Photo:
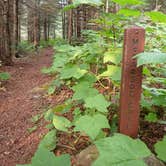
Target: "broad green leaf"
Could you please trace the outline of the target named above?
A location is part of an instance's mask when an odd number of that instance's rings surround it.
[[[77,131],[85,132],[89,137],[93,140],[97,137],[101,130],[101,129],[106,128],[110,128],[108,121],[106,117],[106,116],[99,114],[95,114],[97,115],[91,116],[87,115],[80,117],[78,121],[76,121],[75,126],[76,126],[74,130]]]
[[[112,65],[108,65],[107,67],[107,71],[106,71],[99,75],[99,78],[104,77],[109,77],[114,81],[120,81],[121,79],[121,68],[117,66]]]
[[[52,121],[54,116],[54,114],[52,110],[53,109],[50,109],[45,113],[44,118],[46,121]]]
[[[62,105],[58,105],[52,108],[51,109],[53,113],[58,113],[56,112],[60,113],[64,113],[64,111],[67,106],[66,104],[60,104]]]
[[[40,119],[42,116],[43,115],[39,114],[34,116],[31,118],[31,120],[33,123],[37,123]]]
[[[70,155],[67,154],[56,157],[54,153],[53,153],[48,150],[47,149],[40,146],[39,147],[34,156],[32,159],[32,160],[31,164],[19,165],[16,166],[60,166],[62,165],[64,166],[68,166],[72,165],[70,163]]]
[[[128,5],[136,5],[143,4],[143,1],[141,0],[111,0],[114,2],[119,4],[123,6]]]
[[[149,114],[145,116],[145,120],[151,122],[157,122],[158,120],[156,113],[149,113]]]
[[[116,134],[112,137],[101,139],[95,142],[95,144],[100,154],[98,159],[94,162],[93,166],[137,166],[146,166],[146,165],[142,159],[151,155],[151,153],[143,142],[139,140],[134,140],[131,138],[130,137],[119,134]]]
[[[122,58],[121,53],[121,49],[117,49],[115,50],[111,50],[107,51],[104,55],[104,63],[111,62],[117,65],[120,63]]]
[[[49,73],[54,73],[58,71],[58,68],[60,68],[64,67],[65,64],[69,62],[69,59],[67,55],[66,54],[58,53],[57,53],[55,58],[54,59],[52,66],[49,68],[44,68],[42,69],[42,73],[46,74]]]
[[[79,79],[80,78],[87,73],[87,70],[81,69],[80,70],[79,66],[75,65],[69,65],[71,64],[67,65],[60,71],[60,78],[63,79],[68,79],[73,77],[74,78]]]
[[[151,20],[155,22],[166,23],[166,14],[163,13],[158,11],[153,11],[149,12],[144,13],[151,18]]]
[[[58,116],[54,115],[53,122],[55,128],[61,131],[67,132],[69,127],[71,127],[71,123],[67,118],[60,116]]]
[[[150,88],[144,85],[142,85],[142,87],[144,90],[144,95],[150,97],[151,99],[151,105],[162,106],[162,107],[166,106],[166,101],[165,103],[166,99],[166,89],[158,88]]]
[[[78,82],[87,82],[90,84],[88,85],[92,87],[93,86],[93,82],[94,84],[97,80],[96,76],[93,74],[88,73],[86,74],[78,80],[80,81]]]
[[[137,10],[129,9],[120,9],[118,12],[118,14],[121,14],[125,16],[135,17],[139,17],[141,14],[141,12]]]
[[[141,105],[142,107],[147,109],[150,110],[151,110],[151,108],[153,104],[151,101],[150,99],[150,101],[145,98],[143,94],[141,100]]]
[[[91,87],[91,83],[87,82],[80,82],[80,83],[72,87],[72,88],[74,91],[75,92],[73,96],[73,100],[84,100],[88,97],[93,97],[97,95],[98,94],[100,93],[96,90],[97,89]]]
[[[1,73],[0,74],[0,80],[8,80],[10,78],[10,74],[5,72]]]
[[[47,125],[46,124],[45,128],[51,130],[55,128],[53,124],[51,123]]]
[[[151,71],[146,67],[144,67],[143,70],[143,74],[147,76],[151,77]]]
[[[108,112],[107,108],[110,104],[104,97],[102,94],[99,94],[93,97],[89,97],[85,99],[85,106],[88,108],[92,108],[93,109],[94,108],[98,110],[100,112]]]
[[[74,123],[82,116],[80,108],[76,108],[73,112],[74,118],[73,123]]]
[[[157,153],[157,157],[165,162],[166,162],[166,135],[165,135],[163,140],[156,143],[154,147],[155,147],[155,152]]]
[[[68,155],[64,155],[57,157],[54,155],[55,154],[42,147],[39,147],[36,153],[35,152],[35,156],[32,158],[32,162],[31,166],[48,166],[46,165],[53,166],[59,166],[61,165],[66,166],[70,166],[70,156]]]
[[[158,96],[152,96],[152,101],[153,105],[164,107],[166,107],[166,101],[165,103],[166,99],[166,95],[162,95]]]
[[[144,93],[146,96],[150,96],[151,98],[151,105],[162,106],[162,107],[166,106],[166,101],[165,103],[166,99],[166,89],[156,88],[150,88],[144,85],[143,84]]]
[[[143,52],[145,53],[141,53],[135,56],[137,59],[137,66],[140,66],[146,64],[157,64],[166,63],[166,53],[156,52]]]
[[[39,147],[43,147],[49,150],[50,151],[54,150],[56,146],[56,130],[54,130],[56,129],[52,130],[46,134],[42,140],[39,145]]]
[[[165,84],[166,86],[166,78],[158,77],[154,76],[156,77],[151,77],[147,80],[150,80],[150,82],[157,83]],[[150,74],[150,76],[151,76],[151,75]]]
[[[51,95],[55,93],[56,87],[54,86],[50,86],[48,89],[48,95]]]
[[[151,88],[144,85],[142,85],[142,88],[147,91],[152,95],[157,96],[166,96],[166,89],[158,88]]]

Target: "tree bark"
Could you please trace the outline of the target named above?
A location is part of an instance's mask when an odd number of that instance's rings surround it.
[[[14,8],[13,7],[14,10],[13,11],[14,15],[13,13],[14,17],[14,26],[13,24],[14,31],[13,29],[14,32],[14,36],[13,38],[14,42],[13,40],[14,46],[14,56],[17,51],[17,48],[19,40],[19,18],[18,14],[19,16],[18,10],[19,4],[19,0],[14,0]]]
[[[71,41],[73,34],[73,20],[72,15],[73,17],[73,13],[72,9],[68,11],[68,40],[70,44],[71,42]],[[69,0],[69,4],[73,3],[71,2],[73,1]]]
[[[0,60],[1,60],[3,64],[7,65],[11,65],[12,63],[12,52],[13,36],[12,37],[13,31],[13,9],[14,1],[12,0],[9,0],[5,1],[1,1],[0,12],[0,21],[1,25],[0,26],[0,48],[1,46],[0,53]]]

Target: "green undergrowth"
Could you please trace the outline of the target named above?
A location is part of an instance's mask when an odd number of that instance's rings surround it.
[[[34,47],[33,43],[31,43],[27,41],[20,41],[22,42],[18,43],[18,45],[16,49],[18,54],[23,55],[28,54],[26,53],[31,53],[35,51],[35,47]]]
[[[2,82],[9,80],[11,77],[11,75],[7,72],[0,71],[0,89],[2,85],[1,86]],[[0,62],[0,68],[2,65],[0,60]],[[3,88],[2,87],[2,89],[3,89]]]
[[[24,55],[37,51],[33,43],[26,41],[20,41],[22,42],[18,43],[18,45],[16,49],[17,50],[17,54],[21,55],[19,56]],[[44,40],[40,40],[39,44],[37,49],[48,48],[48,47],[59,46],[59,45],[67,43],[66,41],[60,38],[56,38],[54,39],[50,39],[46,41]]]
[[[10,79],[10,74],[6,72],[0,72],[0,81],[4,81]]]
[[[45,40],[41,40],[39,44],[39,48],[43,48],[52,47],[56,45],[59,46],[59,45],[67,43],[66,41],[60,38],[56,38],[54,39],[50,39],[46,41]]]
[[[151,153],[141,141],[135,142],[138,146],[137,151],[140,151],[135,157],[130,155],[124,150],[125,155],[116,153],[118,152],[116,151],[124,153],[122,149],[129,149],[125,145],[125,140],[130,142],[129,145],[130,149],[133,149],[132,146],[136,146],[133,140],[121,135],[110,136],[117,132],[117,120],[116,115],[111,121],[107,118],[111,111],[117,115],[117,110],[113,109],[115,105],[118,107],[119,99],[119,92],[121,76],[121,67],[122,47],[112,47],[101,38],[97,36],[99,41],[94,41],[90,43],[86,43],[81,46],[72,46],[67,44],[55,47],[56,52],[51,68],[43,68],[42,72],[46,74],[52,74],[55,78],[47,91],[49,95],[55,95],[61,87],[65,86],[69,89],[73,91],[73,96],[63,103],[48,110],[45,116],[46,120],[50,121],[54,128],[58,131],[65,132],[70,134],[78,133],[89,136],[89,140],[91,144],[95,144],[100,152],[100,145],[101,147],[100,157],[94,162],[94,165],[101,165],[102,162],[104,166],[111,165],[115,165],[119,163],[127,165],[131,165],[134,163],[137,165],[142,166],[146,165],[143,160],[143,158],[148,157]],[[156,64],[151,61],[147,64],[147,61],[144,61],[146,65],[143,71],[145,79],[143,83],[142,104],[141,102],[142,108],[148,110],[145,120],[151,122],[163,122],[157,115],[155,107],[162,107],[164,110],[165,84],[164,72],[158,71]],[[73,119],[72,121],[62,115],[72,111]],[[154,83],[160,84],[160,89],[153,86]],[[164,66],[160,60],[157,64],[162,66],[164,70]],[[123,155],[122,159],[116,158],[116,155]],[[116,154],[111,158],[107,157],[111,154]],[[147,57],[147,53],[144,53],[145,57]],[[163,160],[159,154],[158,157]],[[138,61],[141,61],[138,56]],[[106,131],[102,129],[107,129],[107,133]]]

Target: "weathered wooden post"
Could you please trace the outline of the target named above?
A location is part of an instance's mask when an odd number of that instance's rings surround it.
[[[140,108],[140,104],[142,80],[142,67],[137,67],[136,59],[133,59],[134,55],[135,55],[144,51],[145,37],[145,30],[140,27],[134,26],[125,30],[124,39],[123,61],[122,70],[121,90],[120,99],[120,110],[119,125],[119,129],[120,133],[136,138],[138,135],[139,122]]]

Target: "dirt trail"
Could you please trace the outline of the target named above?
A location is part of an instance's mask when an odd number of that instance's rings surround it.
[[[46,101],[43,97],[43,92],[37,91],[33,91],[34,88],[39,87],[48,82],[51,78],[42,74],[41,69],[45,66],[49,66],[51,63],[51,56],[53,53],[53,49],[43,50],[39,55],[34,56],[20,60],[12,67],[4,67],[3,69],[11,74],[12,78],[5,84],[6,92],[0,91],[0,166],[14,166],[17,164],[29,162],[35,151],[41,137],[46,131],[46,129],[43,129],[42,125],[34,132],[30,133],[26,130],[34,125],[33,124],[30,119],[35,115],[43,111],[44,107],[46,107],[48,103]]]

